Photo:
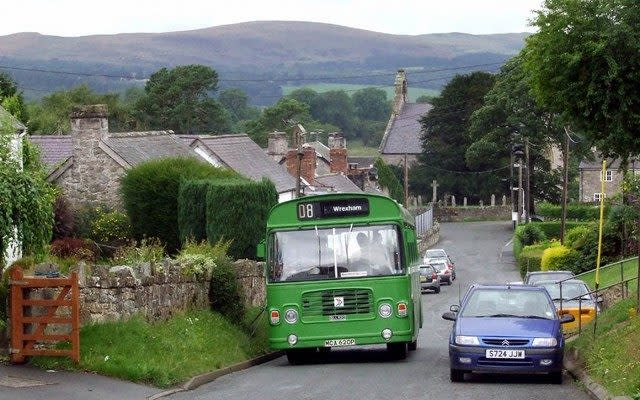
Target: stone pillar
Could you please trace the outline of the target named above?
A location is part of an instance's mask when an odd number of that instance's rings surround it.
[[[422,197],[421,195],[418,195],[418,206],[422,207],[423,204]]]
[[[451,198],[451,205],[452,207],[456,207],[456,199],[454,195],[452,195]]]
[[[480,200],[479,202],[479,206],[482,207],[484,207],[483,200]]]
[[[406,74],[403,68],[397,71],[394,87],[395,90],[394,97],[393,111],[396,115],[400,113],[406,101],[407,89],[407,85]]]
[[[495,194],[491,194],[491,205],[493,208],[496,204],[495,203]]]
[[[279,162],[286,156],[288,149],[288,140],[286,132],[273,132],[268,134],[268,149],[267,153],[274,161]]]
[[[437,202],[437,187],[439,186],[437,182],[437,180],[433,180],[431,187],[433,188],[432,195],[432,202],[435,203]]]
[[[465,197],[467,196],[463,197],[463,206],[466,207],[467,207],[467,197]]]
[[[506,195],[503,195],[502,198],[502,206],[506,206],[507,204],[507,200]]]

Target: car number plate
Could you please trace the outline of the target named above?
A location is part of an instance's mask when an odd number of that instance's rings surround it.
[[[501,349],[486,349],[486,358],[497,359],[525,359],[525,350]]]
[[[351,338],[349,339],[343,339],[329,340],[325,340],[324,345],[326,347],[335,347],[348,346],[355,345],[356,343],[355,339]]]
[[[427,278],[425,276],[421,276],[420,279],[421,282],[426,282],[427,280]]]

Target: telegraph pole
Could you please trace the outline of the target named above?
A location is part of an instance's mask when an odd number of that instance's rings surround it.
[[[526,184],[525,189],[526,187],[525,196],[525,206],[524,211],[525,223],[530,222],[531,198],[530,189],[530,164],[529,147],[529,143],[528,138],[525,138],[525,153],[526,165],[525,163],[526,169]]]
[[[569,146],[569,138],[568,127],[564,126],[565,134],[565,142],[563,154],[563,177],[562,200],[561,225],[560,236],[560,240],[561,244],[564,244],[564,240],[566,224],[566,220],[568,189],[568,168]]]

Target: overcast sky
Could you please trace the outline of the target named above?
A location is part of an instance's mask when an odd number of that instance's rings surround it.
[[[482,34],[532,31],[527,22],[533,15],[532,10],[540,8],[543,0],[322,0],[235,0],[230,1],[194,0],[167,1],[161,0],[110,0],[101,2],[73,0],[12,0],[9,7],[3,7],[5,12],[0,25],[0,35],[22,32],[37,32],[49,35],[67,36],[143,32],[164,32],[197,29],[220,25],[259,20],[293,20],[323,22],[387,33],[412,35],[430,33],[461,32],[475,34]]]

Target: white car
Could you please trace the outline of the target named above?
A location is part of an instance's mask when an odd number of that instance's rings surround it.
[[[456,280],[456,272],[454,267],[454,263],[451,259],[447,254],[444,249],[430,249],[426,251],[422,261],[426,264],[432,264],[440,262],[445,262],[450,271],[451,276],[451,280]]]

